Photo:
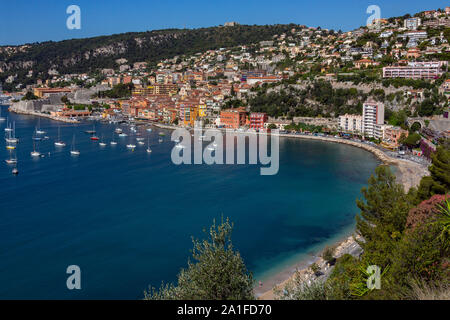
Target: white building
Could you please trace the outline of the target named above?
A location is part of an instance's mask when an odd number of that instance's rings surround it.
[[[362,125],[363,127],[363,132],[365,136],[377,138],[382,138],[382,131],[380,125],[384,125],[384,104],[380,102],[377,102],[369,100],[363,104],[363,117],[362,115],[363,121]]]
[[[418,17],[412,17],[414,18],[405,19],[404,23],[404,27],[407,29],[412,30],[417,30],[417,29],[421,24],[421,19]]]
[[[345,132],[360,133],[362,133],[363,124],[362,126],[363,120],[362,122],[363,117],[360,115],[354,115],[344,114],[346,115],[341,115],[339,118],[339,125],[341,130]]]

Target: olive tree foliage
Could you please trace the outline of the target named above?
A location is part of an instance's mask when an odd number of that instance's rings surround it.
[[[209,230],[208,238],[201,241],[193,238],[192,261],[188,260],[188,267],[181,270],[178,276],[176,285],[163,283],[159,289],[151,288],[145,295],[144,299],[149,300],[249,300],[254,299],[253,290],[253,276],[247,269],[239,252],[235,251],[231,241],[231,235],[233,227],[228,218],[217,226],[215,220]]]

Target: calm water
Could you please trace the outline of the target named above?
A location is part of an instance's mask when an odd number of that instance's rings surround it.
[[[277,176],[259,176],[260,166],[174,166],[169,159],[173,144],[168,133],[163,144],[158,144],[157,128],[150,136],[153,153],[147,154],[143,145],[132,152],[125,148],[132,138],[121,138],[117,146],[109,146],[114,126],[96,123],[96,127],[99,137],[103,134],[108,146],[102,149],[81,131],[92,129],[92,122],[78,125],[61,124],[42,118],[41,127],[51,139],[40,143],[40,151],[47,154],[46,158],[32,159],[30,153],[33,148],[32,136],[38,118],[7,113],[3,106],[3,115],[16,122],[16,135],[21,139],[17,152],[20,174],[15,178],[4,161],[8,156],[4,139],[0,141],[0,287],[0,298],[115,299],[140,299],[148,285],[159,286],[162,281],[173,281],[180,268],[185,267],[192,245],[190,236],[201,237],[203,228],[208,227],[214,218],[229,216],[235,224],[233,238],[235,246],[242,254],[249,269],[253,271],[257,281],[270,270],[274,270],[297,254],[306,252],[347,230],[353,223],[357,209],[354,201],[378,162],[372,154],[349,146],[285,138],[280,140],[280,170]],[[82,274],[82,290],[69,291],[66,287],[66,267],[74,264],[80,266]],[[59,127],[67,147],[57,150],[53,144]],[[71,157],[69,153],[72,137],[75,132],[77,148],[82,152],[78,158]],[[3,134],[5,121],[0,126]]]

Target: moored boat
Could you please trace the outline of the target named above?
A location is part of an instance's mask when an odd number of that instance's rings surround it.
[[[73,135],[72,144],[70,154],[74,156],[76,156],[80,155],[80,151],[75,148],[75,135]]]
[[[61,140],[60,133],[60,127],[58,127],[58,139],[55,143],[54,142],[55,146],[60,147],[64,147],[66,146],[65,142]]]

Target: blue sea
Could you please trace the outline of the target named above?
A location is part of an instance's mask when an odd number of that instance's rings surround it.
[[[119,138],[116,146],[109,145],[115,125],[95,123],[98,137],[103,136],[108,145],[102,148],[83,131],[92,130],[93,122],[67,124],[41,118],[40,126],[50,138],[38,145],[45,158],[32,159],[30,153],[33,149],[33,134],[39,118],[8,113],[6,106],[1,108],[3,116],[16,123],[16,136],[21,139],[17,149],[19,176],[13,176],[9,165],[4,162],[9,156],[4,139],[0,140],[0,276],[0,299],[142,299],[144,290],[151,286],[159,287],[162,281],[173,282],[181,267],[186,267],[192,245],[192,237],[203,238],[203,230],[222,217],[228,217],[234,222],[233,243],[257,281],[278,270],[300,254],[307,254],[316,247],[346,233],[354,224],[354,216],[358,212],[354,201],[379,162],[372,154],[360,149],[345,145],[280,137],[280,169],[276,176],[260,176],[260,165],[173,165],[170,156],[174,143],[170,141],[170,131],[166,131],[164,142],[158,143],[160,129],[155,128],[149,135],[152,153],[148,154],[145,146],[138,146],[134,152],[126,148],[127,143],[134,142],[133,137]],[[78,265],[81,270],[81,290],[67,290],[68,265]],[[73,135],[81,155],[75,158],[69,153]],[[53,145],[59,133],[68,146],[58,149]],[[147,139],[148,134],[143,127],[140,134]],[[0,129],[3,134],[6,123],[0,122]]]

